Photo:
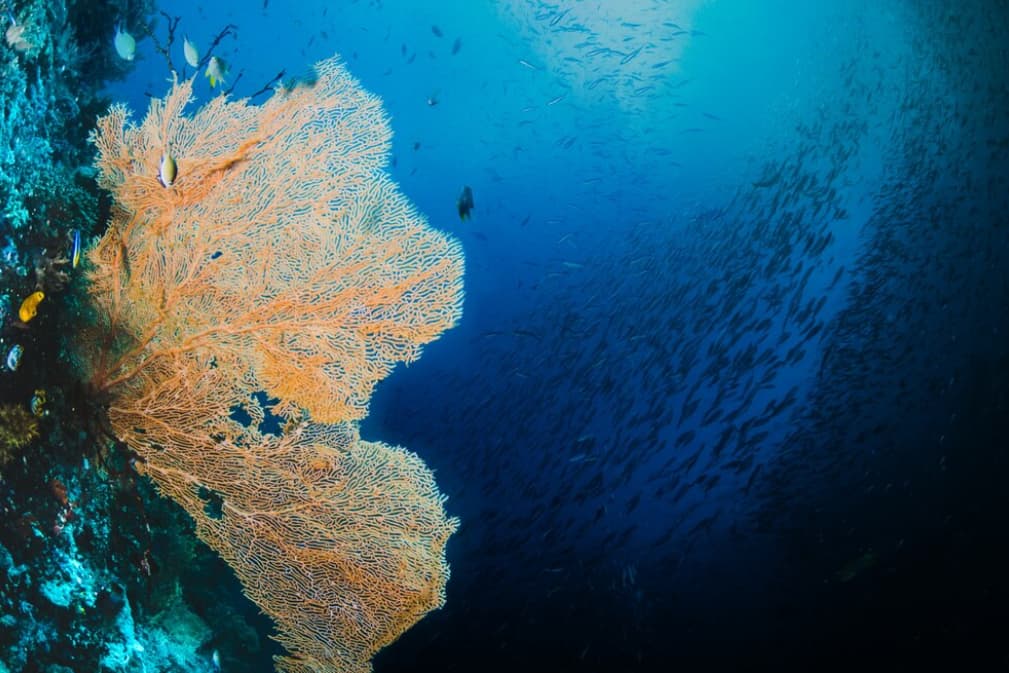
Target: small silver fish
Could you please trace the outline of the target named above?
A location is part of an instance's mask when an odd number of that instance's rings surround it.
[[[199,62],[199,56],[198,51],[194,43],[189,40],[188,36],[184,37],[183,48],[184,56],[186,61],[191,67],[196,68]]]
[[[133,61],[135,56],[136,46],[135,38],[128,32],[122,30],[120,25],[117,25],[114,40],[114,46],[119,56],[126,61]]]

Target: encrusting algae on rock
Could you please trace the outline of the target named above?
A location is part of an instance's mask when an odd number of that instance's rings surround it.
[[[22,406],[17,404],[5,404],[0,406],[0,468],[16,455],[17,451],[27,446],[39,436],[38,420],[34,415]]]

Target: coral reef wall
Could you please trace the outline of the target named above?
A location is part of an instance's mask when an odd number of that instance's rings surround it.
[[[275,650],[256,635],[268,626],[244,600],[229,570],[193,537],[192,524],[180,509],[159,498],[146,480],[136,478],[125,454],[93,432],[92,406],[67,363],[66,344],[74,341],[87,313],[82,282],[85,263],[75,268],[72,254],[75,237],[85,244],[104,224],[107,201],[96,185],[88,134],[109,104],[101,93],[106,82],[125,76],[133,64],[117,55],[112,39],[117,25],[143,39],[150,32],[153,3],[143,0],[0,0],[0,477],[0,673],[89,671],[211,671],[215,648],[222,664],[252,671]],[[25,300],[38,295],[31,311],[23,311]]]

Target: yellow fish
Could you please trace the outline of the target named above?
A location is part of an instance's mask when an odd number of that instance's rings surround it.
[[[37,308],[40,302],[44,299],[45,295],[42,291],[36,291],[26,297],[23,301],[19,309],[19,317],[22,323],[27,323],[37,315]]]
[[[177,176],[178,167],[174,158],[170,153],[165,153],[162,157],[159,169],[158,179],[161,184],[167,188],[172,186]]]
[[[71,252],[72,268],[76,269],[79,265],[82,251],[81,236],[79,229],[74,229],[73,234]]]
[[[210,82],[212,88],[216,87],[218,83],[223,83],[228,70],[224,61],[216,56],[212,56],[209,61],[205,73]]]

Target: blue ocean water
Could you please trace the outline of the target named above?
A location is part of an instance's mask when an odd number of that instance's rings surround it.
[[[1009,128],[1005,3],[744,1],[372,2],[162,2],[161,38],[169,17],[179,17],[177,32],[204,48],[229,24],[235,28],[214,50],[230,67],[221,88],[197,74],[197,106],[226,88],[234,98],[253,95],[281,71],[295,78],[335,52],[387,109],[395,132],[389,172],[432,225],[460,238],[466,254],[466,299],[461,323],[379,385],[361,434],[408,447],[430,465],[461,529],[450,541],[448,602],[377,657],[376,671],[511,669],[535,671],[739,670],[863,661],[872,669],[975,657],[1004,666],[1008,653],[996,634],[1004,623],[1007,425],[1007,156]],[[168,89],[166,60],[150,39],[140,39],[134,71],[108,91],[141,114]],[[475,196],[472,218],[460,220],[456,202],[465,185]]]

